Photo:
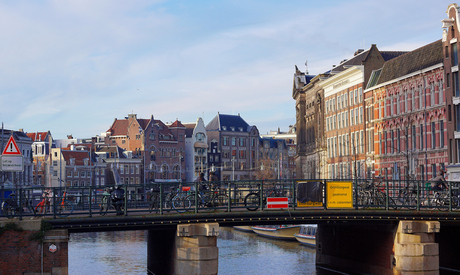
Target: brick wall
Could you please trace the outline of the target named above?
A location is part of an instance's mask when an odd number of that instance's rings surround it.
[[[30,241],[31,235],[38,232],[25,230],[20,232],[18,231],[8,230],[0,236],[0,275],[9,274],[13,275],[18,274],[31,274],[35,273],[40,274],[42,270],[42,252],[43,254],[43,273],[54,274],[67,274],[68,260],[68,244],[67,240],[63,241],[53,241],[52,239],[46,240],[42,245],[38,240]],[[54,252],[50,252],[49,247],[53,243],[58,249]]]

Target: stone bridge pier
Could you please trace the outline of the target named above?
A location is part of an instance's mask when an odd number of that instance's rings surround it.
[[[184,274],[218,274],[218,258],[217,237],[219,233],[219,227],[218,223],[198,223],[196,224],[179,224],[175,229],[163,229],[157,230],[153,229],[148,231],[147,260],[148,273],[157,275]]]
[[[318,225],[316,264],[320,266],[324,266],[339,270],[361,274],[404,275],[412,275],[419,274],[432,275],[439,274],[439,244],[435,242],[435,233],[440,233],[440,223],[436,221],[402,221],[394,223],[327,223]]]
[[[48,275],[68,275],[68,230],[43,230],[41,218],[37,220],[10,220],[0,221],[0,274],[16,275],[37,275],[41,274]]]

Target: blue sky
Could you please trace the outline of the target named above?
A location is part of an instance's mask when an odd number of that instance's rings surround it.
[[[166,123],[178,119],[183,122],[193,122],[202,116],[206,125],[219,112],[223,114],[239,114],[251,125],[256,125],[262,134],[279,128],[283,131],[296,122],[292,87],[295,64],[304,72],[307,59],[309,74],[323,73],[344,59],[350,58],[358,48],[368,49],[374,43],[381,50],[412,50],[442,38],[441,20],[447,17],[446,10],[451,1],[414,0],[382,1],[355,0],[347,1],[106,1],[79,0],[71,1],[0,1],[0,121],[9,129],[31,132],[50,130],[54,138],[61,139],[71,134],[75,137],[82,138],[99,135],[109,128],[115,118],[121,119],[131,113],[137,114],[139,118],[148,118],[152,115]]]

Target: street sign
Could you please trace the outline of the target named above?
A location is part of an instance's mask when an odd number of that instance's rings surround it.
[[[3,171],[23,171],[23,156],[21,155],[3,155],[1,156],[0,157],[0,170]]]
[[[8,140],[7,144],[4,149],[2,155],[21,155],[21,153],[13,137],[14,136],[10,136],[9,140]]]
[[[268,197],[267,200],[267,207],[268,209],[277,208],[288,208],[288,198],[286,197]]]

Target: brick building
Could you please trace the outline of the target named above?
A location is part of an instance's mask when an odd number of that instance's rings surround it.
[[[458,62],[459,58],[458,45],[458,40],[460,36],[460,7],[456,4],[450,4],[447,9],[447,18],[442,20],[443,26],[442,46],[444,70],[447,117],[446,121],[448,154],[448,162],[447,171],[449,176],[448,179],[454,181],[460,181],[460,95],[460,88],[459,67]]]
[[[107,145],[116,145],[132,153],[133,158],[137,158],[141,159],[143,163],[143,167],[141,183],[159,180],[183,180],[185,175],[184,165],[181,158],[185,155],[185,127],[178,120],[168,126],[159,120],[155,120],[153,115],[148,119],[138,119],[136,114],[130,114],[124,119],[115,119],[113,123],[106,133],[104,140]]]
[[[381,69],[374,71],[373,76],[365,92],[367,103],[365,112],[367,125],[372,124],[374,145],[366,148],[367,156],[374,156],[376,175],[381,175],[388,179],[411,179],[426,180],[436,176],[436,172],[446,168],[447,161],[446,100],[446,96],[444,88],[444,76],[442,42],[439,40],[386,62]]]

